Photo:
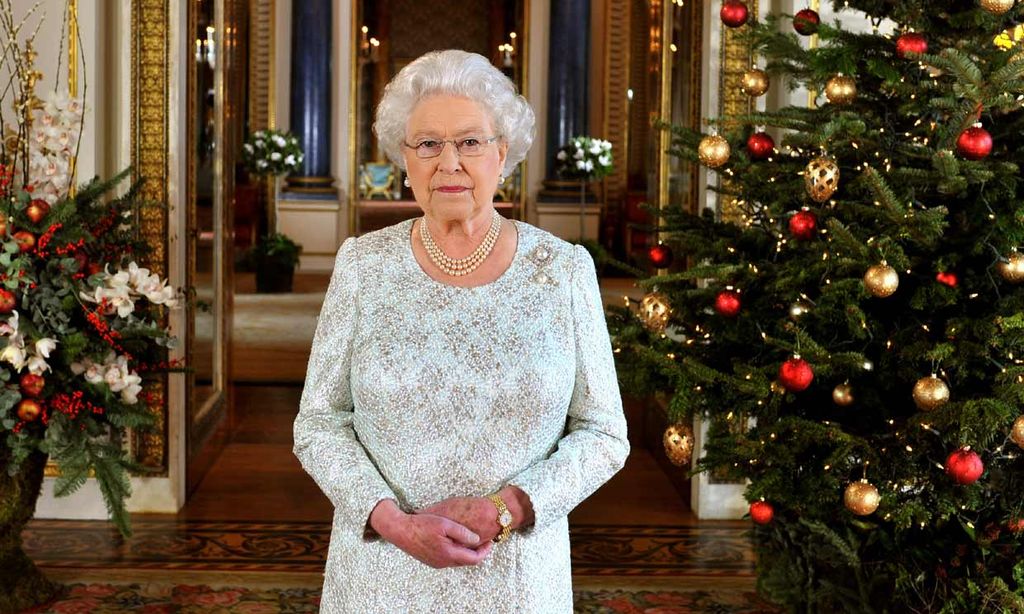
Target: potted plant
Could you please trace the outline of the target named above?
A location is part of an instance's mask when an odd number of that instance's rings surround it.
[[[291,292],[293,285],[294,271],[299,262],[302,247],[282,232],[263,236],[252,249],[250,255],[250,263],[255,272],[257,292],[262,293],[276,293]]]
[[[571,179],[580,181],[580,239],[584,239],[584,224],[586,201],[586,191],[587,183],[602,179],[610,174],[613,170],[612,144],[608,141],[588,136],[576,136],[568,143],[561,147],[556,156],[556,171],[559,176],[565,179]]]

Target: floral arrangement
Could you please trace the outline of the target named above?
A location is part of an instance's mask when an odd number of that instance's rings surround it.
[[[48,456],[59,468],[54,492],[58,497],[75,491],[94,473],[114,522],[125,535],[130,533],[124,501],[130,493],[129,470],[138,470],[124,448],[128,428],[144,429],[154,422],[146,404],[145,381],[156,372],[181,369],[167,360],[167,350],[176,343],[165,325],[168,310],[180,306],[183,297],[168,282],[139,264],[148,250],[136,227],[138,185],[131,186],[123,196],[111,199],[108,194],[129,175],[127,170],[105,183],[95,179],[70,196],[71,171],[82,123],[82,102],[56,93],[29,112],[28,130],[16,146],[0,153],[0,451],[8,476],[16,476],[30,460]]]
[[[592,181],[604,178],[612,172],[613,166],[612,144],[608,141],[587,136],[579,136],[574,138],[560,149],[556,155],[557,162],[556,171],[561,177],[586,181]]]
[[[298,170],[301,166],[304,156],[296,137],[290,133],[274,130],[260,130],[251,134],[243,146],[243,162],[250,173],[257,175],[282,175]]]

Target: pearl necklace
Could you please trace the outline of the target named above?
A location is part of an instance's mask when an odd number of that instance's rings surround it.
[[[420,236],[426,251],[432,263],[449,276],[464,276],[476,270],[491,253],[495,245],[501,230],[502,216],[494,211],[490,227],[482,242],[470,255],[460,259],[454,259],[445,254],[432,237],[427,227],[426,217],[422,218],[420,224]]]

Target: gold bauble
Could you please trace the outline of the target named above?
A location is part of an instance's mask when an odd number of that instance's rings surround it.
[[[847,382],[836,386],[832,393],[832,397],[835,404],[842,407],[846,407],[852,405],[854,401],[853,389]]]
[[[1017,445],[1022,448],[1024,448],[1024,414],[1015,420],[1011,428],[1010,435],[1010,439]]]
[[[1015,0],[980,0],[979,4],[981,8],[990,13],[996,15],[1000,15],[1004,14],[1014,7]]]
[[[830,78],[825,87],[825,94],[831,104],[843,105],[851,103],[856,97],[857,91],[855,80],[851,77],[840,73],[834,77]]]
[[[848,485],[844,494],[844,501],[845,507],[853,513],[860,516],[864,516],[872,514],[878,507],[880,503],[880,494],[876,487],[872,485],[866,480],[862,480]]]
[[[730,147],[726,139],[718,135],[710,135],[703,138],[700,143],[698,149],[698,155],[701,163],[710,168],[718,168],[728,161],[730,154]]]
[[[665,431],[663,437],[663,442],[666,454],[671,462],[677,466],[683,466],[687,465],[691,462],[694,445],[694,435],[692,430],[688,425],[681,424],[670,425]]]
[[[913,398],[915,403],[919,409],[926,412],[935,410],[944,405],[949,401],[950,395],[950,390],[944,381],[934,375],[917,380],[913,390]]]
[[[1024,254],[1014,251],[1007,258],[1007,262],[1000,261],[996,266],[998,272],[1006,281],[1016,284],[1024,281]]]
[[[895,269],[883,262],[883,263],[870,267],[863,277],[863,281],[866,287],[874,296],[882,298],[890,296],[896,292],[899,284],[899,276]]]
[[[814,201],[821,203],[829,199],[838,188],[840,176],[840,170],[835,161],[827,157],[818,157],[811,161],[805,169],[805,184],[808,192]]]
[[[669,316],[671,309],[667,298],[663,295],[654,291],[644,296],[641,302],[639,316],[647,328],[655,332],[663,332],[667,325]]]
[[[762,95],[767,92],[770,86],[770,78],[766,72],[756,68],[747,71],[742,75],[741,86],[741,91],[751,97],[757,97]]]

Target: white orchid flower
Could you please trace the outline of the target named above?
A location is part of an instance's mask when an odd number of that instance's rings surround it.
[[[35,350],[36,354],[45,358],[49,358],[51,353],[56,347],[58,342],[52,338],[41,338],[35,342]]]
[[[285,158],[284,163],[289,166],[293,166],[296,164],[296,160],[294,154],[290,154]]]
[[[592,171],[594,167],[594,165],[592,161],[588,160],[586,160],[584,164],[584,169],[588,172]]]
[[[597,141],[593,141],[589,148],[589,152],[596,155],[602,153],[602,148],[601,144]]]
[[[280,161],[282,157],[280,153],[278,152],[272,152],[270,155],[270,159],[274,161]]]
[[[50,365],[45,360],[45,359],[39,356],[33,356],[28,358],[27,365],[29,372],[36,375],[41,375],[50,369]]]
[[[27,355],[23,347],[12,342],[21,336],[14,336],[9,340],[9,344],[0,352],[0,361],[9,363],[14,366],[15,371],[21,371],[27,363]]]
[[[557,159],[561,161],[565,161],[568,157],[567,153],[563,150],[561,150],[556,155]]]
[[[611,165],[611,161],[610,157],[606,155],[603,155],[598,158],[598,161],[602,166],[607,167]]]

